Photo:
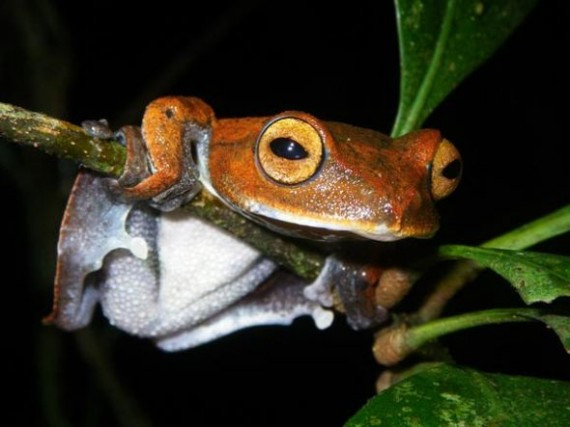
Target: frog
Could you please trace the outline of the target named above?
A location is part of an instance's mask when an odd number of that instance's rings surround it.
[[[182,208],[202,190],[238,214],[274,232],[301,239],[328,243],[347,240],[369,240],[387,242],[409,237],[429,238],[437,231],[439,219],[434,203],[454,192],[461,178],[461,157],[455,146],[434,129],[421,129],[394,139],[376,131],[338,122],[324,121],[301,111],[285,111],[272,116],[218,119],[209,105],[197,97],[167,96],[153,101],[146,107],[141,126],[125,126],[115,134],[91,122],[86,126],[93,135],[116,138],[127,147],[127,158],[123,174],[117,180],[86,171],[80,172],[70,196],[60,230],[53,310],[47,321],[71,331],[88,325],[98,304],[111,324],[133,335],[153,339],[161,350],[176,351],[201,345],[247,327],[262,325],[288,325],[300,316],[311,315],[319,330],[331,326],[340,294],[342,307],[353,329],[369,328],[386,320],[387,308],[369,298],[370,290],[393,277],[380,267],[364,265],[330,255],[318,277],[312,283],[282,268],[251,245]]]

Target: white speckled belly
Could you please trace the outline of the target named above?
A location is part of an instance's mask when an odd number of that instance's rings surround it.
[[[253,290],[275,270],[275,263],[262,257],[259,252],[227,233],[181,210],[156,216],[144,210],[133,210],[128,222],[128,230],[131,235],[144,237],[149,245],[149,258],[143,261],[124,250],[115,251],[107,257],[101,304],[105,314],[113,324],[129,332],[142,336],[158,337],[189,327],[219,312]]]
[[[129,333],[154,339],[159,347],[170,352],[197,346],[244,328],[259,325],[288,325],[300,316],[311,315],[319,328],[327,328],[333,320],[333,313],[321,305],[321,300],[308,298],[305,294],[306,281],[284,270],[278,271],[275,263],[265,258],[256,250],[229,234],[181,210],[165,213],[152,209],[145,203],[133,204],[117,196],[109,187],[109,179],[83,171],[78,177],[68,204],[62,225],[58,247],[58,270],[56,279],[53,321],[66,330],[73,330],[86,326],[90,321],[97,303],[101,303],[103,312],[112,324]],[[317,279],[317,283],[328,283],[327,277]]]

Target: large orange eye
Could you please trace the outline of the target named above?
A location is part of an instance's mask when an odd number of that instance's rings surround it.
[[[462,166],[461,157],[454,145],[444,138],[438,148],[434,157],[431,170],[431,192],[434,199],[437,200],[446,197],[453,192],[459,183],[462,172]]]
[[[260,167],[269,177],[279,183],[290,185],[297,184],[307,180],[317,173],[323,157],[323,144],[321,136],[317,130],[305,120],[293,117],[281,117],[268,124],[262,132],[257,141],[257,156]]]

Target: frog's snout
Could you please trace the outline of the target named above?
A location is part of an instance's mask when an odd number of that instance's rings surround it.
[[[453,144],[446,139],[442,139],[437,149],[431,166],[430,185],[430,190],[434,200],[438,200],[448,196],[456,189],[460,181],[462,173],[462,162],[460,153]]]

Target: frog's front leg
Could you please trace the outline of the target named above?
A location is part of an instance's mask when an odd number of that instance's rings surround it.
[[[164,211],[172,210],[189,200],[201,189],[192,153],[192,143],[205,143],[211,136],[211,125],[215,119],[213,111],[209,106],[198,98],[188,97],[162,97],[147,105],[140,134],[132,127],[122,128],[119,134],[126,144],[128,152],[124,175],[119,179],[123,194],[128,198],[135,200],[151,200],[152,205]]]

